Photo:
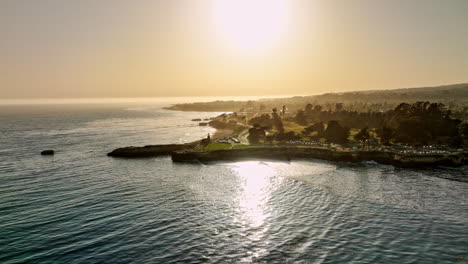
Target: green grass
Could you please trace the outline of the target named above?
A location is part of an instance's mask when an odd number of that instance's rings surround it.
[[[219,143],[211,143],[206,146],[201,146],[197,147],[197,150],[207,150],[205,151],[214,150],[229,149],[231,148],[231,144]]]
[[[355,128],[351,128],[350,131],[350,135],[349,133],[348,140],[351,142],[356,142],[359,141],[355,139],[355,137],[354,139],[355,135],[359,133],[360,129]]]
[[[285,132],[289,132],[292,131],[297,134],[299,134],[304,130],[305,126],[300,125],[294,122],[288,121],[283,121],[283,125]]]
[[[196,150],[203,151],[224,150],[227,149],[242,149],[251,147],[248,145],[238,144],[240,145],[234,145],[223,143],[210,143],[209,145],[205,146],[200,146],[196,148]]]
[[[234,145],[233,144],[232,149],[244,149],[252,147],[249,145],[239,144],[241,145]]]

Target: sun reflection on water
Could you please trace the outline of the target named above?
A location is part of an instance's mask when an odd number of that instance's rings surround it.
[[[240,176],[241,186],[239,196],[239,206],[240,212],[239,219],[243,224],[247,224],[253,228],[257,228],[263,225],[266,217],[267,217],[265,210],[266,204],[270,196],[271,186],[271,182],[270,178],[274,173],[274,169],[266,163],[256,162],[242,162],[235,165],[233,170]]]
[[[276,185],[275,183],[278,178],[274,177],[276,171],[272,163],[266,162],[258,162],[251,161],[247,162],[239,162],[234,165],[233,170],[239,177],[240,183],[238,197],[238,212],[234,217],[234,221],[241,225],[244,231],[243,235],[255,245],[243,261],[249,262],[258,257],[266,253],[265,247],[260,246],[259,243],[268,243],[264,238],[269,226],[267,219],[270,213],[268,206],[268,202],[271,197],[272,192]]]
[[[275,189],[278,187],[283,178],[273,176],[278,175],[278,167],[276,163],[268,162],[249,161],[247,162],[238,162],[233,165],[232,169],[239,177],[238,206],[238,210],[233,219],[237,224],[240,224],[244,233],[240,234],[252,242],[251,249],[244,260],[250,263],[253,259],[265,254],[268,242],[266,238],[266,234],[270,228],[268,219],[271,215],[273,211],[269,207],[269,202]]]

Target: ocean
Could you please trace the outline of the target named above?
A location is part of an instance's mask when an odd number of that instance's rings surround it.
[[[260,160],[230,162],[174,164],[169,157],[138,159],[109,158],[106,154],[117,147],[186,142],[199,139],[215,131],[207,127],[201,127],[190,119],[214,117],[220,113],[167,111],[161,108],[183,99],[159,99],[155,100],[119,100],[20,102],[0,105],[0,263],[232,263],[468,263],[468,168],[403,169],[372,163],[337,163],[318,160],[282,161]],[[40,151],[54,148],[55,156],[41,156]]]

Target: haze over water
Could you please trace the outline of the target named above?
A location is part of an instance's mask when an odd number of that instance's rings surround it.
[[[157,102],[131,102],[61,105],[52,104],[32,105],[0,105],[0,263],[288,263],[466,263],[468,258],[468,188],[466,168],[440,168],[428,170],[404,169],[370,163],[335,163],[316,160],[286,162],[268,161],[222,162],[207,164],[175,164],[167,157],[132,160],[106,157],[107,152],[122,146],[186,142],[199,139],[214,131],[189,120],[196,118],[207,118],[219,114],[168,111],[160,108],[171,104],[161,99]],[[45,149],[56,149],[56,156],[46,158],[38,154]]]

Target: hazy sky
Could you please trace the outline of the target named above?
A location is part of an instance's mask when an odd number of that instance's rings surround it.
[[[453,83],[468,82],[468,0],[462,0],[268,0],[60,0],[1,0],[0,5],[0,98],[140,97],[148,96],[300,95],[339,91],[439,85]]]

